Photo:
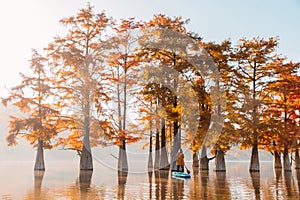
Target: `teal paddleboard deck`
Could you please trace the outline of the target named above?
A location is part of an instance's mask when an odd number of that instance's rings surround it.
[[[190,178],[191,177],[190,174],[179,172],[172,172],[172,176],[174,177],[185,178]]]

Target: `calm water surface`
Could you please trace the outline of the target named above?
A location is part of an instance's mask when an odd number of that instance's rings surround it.
[[[216,200],[228,199],[300,199],[300,172],[294,171],[292,173],[274,172],[271,162],[261,162],[261,173],[248,173],[248,162],[227,162],[227,173],[217,173],[212,170],[208,172],[192,171],[192,178],[187,180],[176,179],[172,178],[168,172],[138,173],[128,173],[127,176],[118,176],[118,173],[114,170],[97,163],[94,164],[94,171],[79,173],[77,162],[46,162],[47,168],[45,172],[33,172],[33,162],[0,162],[0,195],[2,199],[136,199],[218,199]],[[140,163],[135,163],[136,168]]]

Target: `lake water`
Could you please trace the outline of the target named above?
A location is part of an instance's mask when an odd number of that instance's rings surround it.
[[[94,166],[94,172],[79,173],[77,161],[68,161],[64,162],[46,162],[47,168],[45,172],[33,172],[33,162],[0,162],[0,195],[2,199],[73,199],[164,199],[215,199],[219,200],[232,199],[300,199],[300,172],[294,171],[292,173],[274,172],[272,162],[261,162],[261,173],[248,173],[248,162],[227,162],[227,173],[217,173],[212,170],[208,172],[194,171],[190,169],[192,175],[191,179],[184,180],[172,178],[168,172],[138,173],[129,172],[127,176],[119,176],[115,170],[95,161]],[[141,163],[133,163],[136,168]],[[212,162],[211,169],[213,168]]]

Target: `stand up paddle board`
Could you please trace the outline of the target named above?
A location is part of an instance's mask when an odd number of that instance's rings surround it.
[[[190,178],[191,177],[190,174],[185,173],[181,172],[172,172],[172,176],[174,177],[185,178]]]

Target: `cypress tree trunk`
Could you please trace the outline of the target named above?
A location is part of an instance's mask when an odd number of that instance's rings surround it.
[[[192,154],[193,162],[192,166],[194,167],[192,168],[198,168],[199,167],[199,163],[198,152],[194,152],[193,150]]]
[[[173,133],[174,137],[173,138],[173,146],[171,152],[171,169],[172,171],[176,171],[176,156],[178,152],[181,147],[181,134],[179,130],[179,121],[176,119],[173,123],[174,132]],[[176,95],[176,92],[178,88],[178,78],[180,77],[176,76],[178,77],[174,77],[173,82],[174,80],[174,91],[175,91],[174,95],[173,108],[176,109],[178,105],[178,99]],[[176,63],[177,56],[175,52],[173,52],[173,67],[175,68],[177,64]]]
[[[176,159],[177,159],[176,157],[177,153],[181,147],[181,137],[179,129],[178,121],[176,120],[173,124],[174,129],[174,133],[172,134],[174,135],[173,140],[173,145],[171,153],[171,167],[172,171],[176,171]],[[177,106],[177,103],[176,104]]]
[[[160,169],[164,170],[168,170],[169,169],[168,154],[167,156],[166,145],[166,138],[165,123],[165,119],[162,119],[161,128],[161,150],[160,165]]]
[[[84,144],[82,151],[80,159],[80,170],[93,170],[93,166],[92,159],[91,150],[89,146],[87,148]]]
[[[300,169],[300,161],[299,150],[297,147],[295,154],[295,169]]]
[[[276,151],[273,153],[274,163],[274,168],[277,169],[281,169],[282,167],[281,159],[281,155],[280,152]]]
[[[152,131],[150,131],[150,140],[149,149],[148,164],[148,171],[152,171],[153,167],[153,163],[152,152]]]
[[[259,158],[258,151],[258,147],[257,140],[256,140],[253,145],[252,148],[252,152],[251,156],[250,167],[249,171],[252,172],[259,172],[260,170]]]
[[[119,148],[119,152],[118,165],[118,171],[120,172],[124,172],[124,173],[128,172],[128,164],[127,159],[126,146],[126,142],[124,137],[122,140],[122,144]]]
[[[159,169],[160,165],[160,145],[159,136],[159,132],[160,131],[156,130],[156,134],[155,147],[155,158],[154,165],[154,169]]]
[[[45,170],[44,157],[43,145],[43,141],[40,139],[38,139],[38,144],[36,158],[34,169],[35,170],[43,170],[43,171]]]
[[[89,124],[90,123],[89,118],[89,106],[88,104],[85,108],[84,113],[85,111],[84,124],[84,134],[82,151],[80,159],[80,170],[93,170],[93,166],[92,155],[90,145],[90,141],[89,137],[90,133]]]
[[[127,173],[128,171],[127,150],[126,152],[126,140],[125,136],[120,140],[122,141],[122,145],[119,148],[119,152],[118,167],[118,171],[121,172]],[[124,132],[125,135],[126,133],[126,118],[127,100],[127,72],[125,68],[124,85],[123,90],[124,94],[123,99],[124,97],[123,108],[123,122],[122,129]]]
[[[220,172],[225,172],[226,170],[225,158],[224,153],[222,150],[217,150],[216,153],[215,167],[215,171]]]
[[[148,163],[148,171],[152,171],[153,169],[153,157],[152,159],[153,155],[152,157],[152,152],[153,151],[149,152]]]
[[[209,170],[209,160],[207,156],[206,146],[204,144],[201,151],[200,162],[200,169],[203,170]]]
[[[284,156],[283,154],[284,162],[284,170],[285,172],[290,171],[291,171],[291,167],[290,162],[288,149],[286,146],[284,149]]]

